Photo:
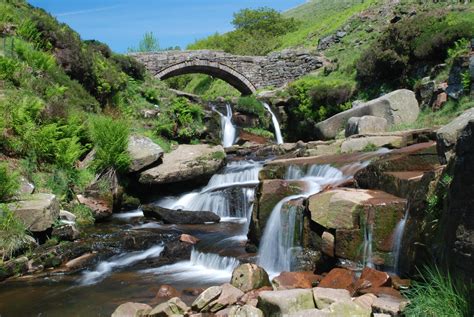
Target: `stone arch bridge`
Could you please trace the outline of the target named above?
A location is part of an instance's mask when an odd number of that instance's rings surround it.
[[[180,75],[194,73],[203,73],[224,80],[245,95],[252,94],[258,89],[269,87],[279,87],[323,66],[325,59],[316,53],[306,50],[286,50],[270,54],[266,56],[238,56],[219,51],[205,50],[197,50],[193,51],[168,51],[148,53],[135,53],[129,54],[142,63],[156,78],[165,79]]]

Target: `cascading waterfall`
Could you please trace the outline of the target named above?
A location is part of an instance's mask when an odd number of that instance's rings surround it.
[[[266,269],[271,276],[283,271],[290,271],[294,252],[294,248],[298,247],[295,242],[297,223],[297,213],[294,207],[286,207],[287,212],[284,207],[288,202],[303,198],[305,199],[319,192],[324,185],[339,183],[351,177],[346,176],[339,170],[329,165],[314,165],[309,168],[305,175],[297,166],[290,166],[287,171],[286,176],[287,179],[298,180],[305,182],[305,191],[301,194],[287,197],[280,201],[274,208],[264,230],[259,249],[259,255],[258,264]]]
[[[258,175],[263,163],[251,161],[240,161],[229,163],[220,174],[214,174],[207,185],[199,191],[188,193],[178,197],[168,197],[160,200],[156,203],[163,207],[171,209],[181,209],[195,211],[211,211],[215,213],[225,220],[231,218],[244,218],[247,220],[250,218],[249,213],[253,201],[255,186],[258,185]],[[236,203],[231,205],[231,201]]]
[[[373,230],[372,225],[366,224],[364,228],[364,232],[363,253],[363,266],[366,267],[374,268],[374,265],[372,261],[373,254],[372,250],[372,246],[373,242],[372,237]]]
[[[393,263],[394,269],[394,273],[399,274],[399,264],[402,242],[406,224],[408,217],[409,212],[408,214],[409,207],[407,206],[404,217],[400,220],[395,229],[393,244],[392,250],[394,258],[393,261],[395,262]]]
[[[277,144],[282,144],[284,143],[283,138],[281,132],[280,125],[277,118],[273,112],[272,111],[270,107],[267,103],[263,103],[264,106],[271,115],[272,117],[272,122],[274,126],[275,132],[275,136]]]
[[[212,110],[220,115],[221,119],[221,130],[222,144],[225,148],[230,147],[234,144],[236,137],[236,129],[232,122],[232,115],[233,115],[231,106],[228,103],[226,106],[226,115],[222,114],[222,113],[215,109],[215,107],[212,107]]]
[[[143,251],[141,251],[126,253],[113,257],[107,261],[103,261],[99,263],[94,271],[88,271],[84,272],[81,281],[81,285],[88,285],[96,283],[106,277],[115,269],[128,266],[146,259],[159,257],[164,249],[164,245],[158,245]]]

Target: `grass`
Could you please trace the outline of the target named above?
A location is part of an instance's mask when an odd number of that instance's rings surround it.
[[[0,163],[0,202],[8,200],[14,196],[16,192],[19,188],[18,174],[14,172],[12,173],[6,163]]]
[[[80,204],[74,204],[71,209],[70,212],[74,214],[76,217],[76,221],[79,225],[83,226],[93,224],[95,220],[91,209],[88,207],[84,205]]]
[[[444,274],[438,267],[425,267],[420,273],[421,277],[421,281],[414,281],[413,285],[405,294],[411,302],[404,312],[405,316],[410,317],[414,316],[437,317],[442,316],[459,317],[468,316],[469,306],[467,290],[462,285],[460,281],[454,278],[448,273]]]
[[[472,101],[467,97],[457,102],[450,99],[439,111],[433,111],[430,109],[423,109],[420,113],[418,119],[413,123],[407,124],[403,124],[395,125],[390,128],[391,131],[400,131],[412,129],[417,129],[442,126],[447,124],[457,117],[465,111],[470,108],[474,108],[474,101]]]
[[[13,212],[5,205],[0,205],[0,251],[2,254],[2,259],[11,258],[14,254],[27,246],[33,239],[27,234],[27,230],[24,224],[20,220],[15,217]]]
[[[275,134],[270,131],[260,128],[244,128],[244,131],[251,133],[255,135],[264,137],[269,139],[273,139]]]

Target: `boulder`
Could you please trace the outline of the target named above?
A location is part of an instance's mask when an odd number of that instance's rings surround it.
[[[195,311],[199,311],[199,312],[203,311],[205,312],[209,310],[209,304],[218,298],[219,296],[222,292],[222,288],[219,286],[213,286],[207,289],[198,296],[192,304],[192,309]]]
[[[22,176],[19,179],[20,185],[16,196],[22,197],[24,195],[30,195],[34,193],[35,187],[29,180]]]
[[[142,316],[141,313],[142,312],[146,311],[151,310],[151,306],[150,306],[146,304],[138,303],[129,302],[122,304],[112,313],[111,317],[137,317]]]
[[[80,237],[80,233],[75,224],[64,224],[54,228],[53,227],[52,236],[56,237],[61,241],[72,241],[76,240]]]
[[[256,193],[256,201],[253,208],[249,233],[249,238],[253,243],[258,244],[263,233],[263,231],[274,207],[284,198],[293,195],[301,193],[305,187],[305,183],[301,181],[288,181],[278,179],[280,180],[265,180],[260,183]]]
[[[272,281],[273,285],[276,290],[295,289],[297,288],[306,289],[312,288],[314,285],[322,279],[322,277],[311,272],[282,272],[279,276],[275,277]]]
[[[241,290],[235,287],[228,283],[221,285],[221,292],[218,298],[209,303],[208,306],[209,311],[213,312],[217,312],[227,307],[234,305],[244,294]]]
[[[419,97],[420,103],[420,108],[430,108],[434,100],[435,93],[436,87],[436,83],[435,81],[430,79],[430,77],[425,77],[427,78],[423,78],[421,84],[418,86],[417,91],[417,96]]]
[[[158,298],[171,298],[178,297],[180,296],[180,292],[176,289],[170,285],[164,284],[165,285],[161,285],[155,297]]]
[[[264,317],[264,316],[263,312],[259,309],[255,307],[249,305],[245,305],[243,306],[233,306],[229,311],[228,316],[231,317]]]
[[[454,155],[454,151],[456,143],[462,132],[466,127],[470,121],[474,120],[474,108],[472,108],[467,110],[448,124],[440,128],[437,132],[437,146],[440,160],[442,164],[446,164],[450,158]]]
[[[174,210],[165,208],[155,205],[150,204],[148,205],[143,205],[142,208],[145,217],[150,217],[162,221],[166,224],[195,224],[216,223],[220,222],[220,217],[214,213],[206,211],[196,211]]]
[[[257,307],[263,312],[265,316],[285,316],[289,314],[296,313],[302,310],[312,309],[316,308],[314,303],[312,290],[308,289],[294,289],[292,290],[268,291],[260,293]]]
[[[243,303],[244,304],[256,307],[258,303],[258,297],[261,292],[266,291],[271,291],[274,289],[270,286],[266,286],[264,287],[247,292],[239,299],[239,303]]]
[[[271,286],[271,284],[267,272],[262,268],[254,264],[246,263],[241,265],[234,269],[231,280],[231,284],[239,289],[244,292],[247,292],[267,286]]]
[[[333,257],[334,257],[335,253],[335,239],[334,235],[327,231],[324,231],[321,237],[322,239],[321,251],[328,256]]]
[[[150,317],[169,317],[184,316],[189,310],[189,308],[180,298],[176,297],[171,299],[164,303],[160,304],[154,308],[149,312],[144,315]]]
[[[352,137],[344,141],[341,146],[341,153],[348,153],[364,151],[368,150],[373,151],[378,148],[383,147],[392,148],[400,148],[406,146],[403,136],[390,135],[385,136],[364,136]]]
[[[77,217],[72,213],[68,211],[64,210],[60,210],[59,216],[61,221],[70,222],[68,223],[73,223],[75,222]]]
[[[370,293],[360,296],[353,299],[353,302],[363,308],[370,310],[372,309],[372,306],[374,302],[377,297],[376,295]]]
[[[363,243],[362,238],[367,227],[372,230],[373,247],[376,252],[381,252],[388,254],[392,251],[393,237],[393,233],[398,223],[404,215],[406,206],[406,200],[394,196],[381,191],[346,188],[333,189],[314,195],[309,198],[308,206],[311,216],[312,221],[326,228],[335,230],[335,256],[355,261],[360,261],[362,256],[361,247]]]
[[[101,199],[90,197],[86,197],[82,195],[77,195],[77,200],[82,204],[91,209],[93,215],[95,220],[102,220],[107,218],[111,216],[113,211],[112,210],[112,209],[109,205],[109,203]]]
[[[354,272],[350,270],[339,268],[334,268],[324,277],[318,285],[319,288],[342,289],[348,291],[348,294],[353,292],[354,287],[354,283],[356,279]]]
[[[344,129],[346,122],[352,117],[373,116],[385,118],[390,126],[405,123],[412,123],[416,121],[419,113],[419,105],[414,92],[404,89],[400,89],[392,92],[374,100],[367,102],[356,107],[340,113],[315,125],[316,133],[319,139],[326,140],[335,138],[339,132]]]
[[[310,309],[306,309],[308,310],[303,310],[287,315],[289,317],[332,317],[330,316],[336,317],[328,310]]]
[[[180,237],[180,241],[183,242],[193,245],[197,244],[197,243],[201,240],[191,235],[187,234],[182,234]]]
[[[128,146],[128,151],[131,161],[129,168],[129,172],[137,172],[153,164],[159,160],[163,156],[164,152],[160,146],[153,142],[150,138],[142,136],[137,135],[133,135],[129,137]]]
[[[72,270],[81,269],[85,267],[92,262],[97,255],[97,253],[86,253],[65,263],[64,265],[67,269]]]
[[[388,314],[393,317],[394,316],[400,316],[400,314],[405,308],[408,302],[406,299],[402,299],[389,296],[380,296],[382,297],[377,297],[374,301],[372,305],[372,309],[374,313],[384,313]]]
[[[343,301],[339,301],[330,305],[327,309],[331,312],[331,316],[335,316],[339,317],[340,316],[363,317],[371,317],[372,313],[372,309],[368,308],[364,308],[350,301],[348,302]]]
[[[321,287],[317,287],[312,289],[315,302],[318,309],[322,309],[330,307],[332,303],[339,302],[351,302],[351,296],[349,292],[345,289],[337,289]]]
[[[361,117],[352,117],[348,120],[345,131],[345,136],[348,137],[352,135],[361,134],[373,133],[386,132],[388,124],[387,119],[382,117],[368,116],[363,116]]]
[[[56,196],[51,194],[38,193],[29,195],[27,200],[22,200],[8,205],[9,209],[13,211],[16,217],[21,220],[29,231],[34,232],[42,232],[52,227],[59,217],[60,209],[59,203],[56,198]]]
[[[358,290],[364,288],[372,287],[376,287],[391,286],[391,279],[389,275],[385,272],[380,271],[367,267],[366,266],[363,270],[361,275],[355,285],[355,289]]]
[[[225,164],[225,153],[222,146],[210,146],[203,143],[198,145],[179,145],[177,149],[164,155],[162,164],[156,167],[141,172],[139,179],[140,184],[153,185],[166,184],[187,181],[193,181],[204,182],[220,169]]]

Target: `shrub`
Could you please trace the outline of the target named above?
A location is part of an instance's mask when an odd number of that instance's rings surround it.
[[[5,163],[0,163],[0,202],[6,201],[13,197],[16,193],[19,188],[20,184],[19,183],[18,174],[14,172],[10,172],[9,166]]]
[[[452,278],[449,272],[444,274],[436,267],[425,267],[420,273],[421,277],[421,281],[414,281],[412,287],[404,294],[409,298],[410,302],[404,313],[407,317],[414,316],[422,316],[431,317],[444,316],[457,317],[468,316],[469,304],[466,290],[458,280]]]
[[[110,168],[114,169],[120,172],[126,171],[130,163],[130,158],[127,151],[129,133],[129,129],[127,125],[124,121],[116,120],[112,118],[103,116],[96,116],[89,119],[89,136],[96,151],[96,155],[94,160],[93,165],[97,172],[100,173]]]
[[[146,70],[144,66],[144,65],[138,62],[134,59],[131,57],[123,55],[113,54],[111,58],[113,62],[115,62],[122,71],[131,77],[137,80],[145,80]]]
[[[235,106],[235,110],[239,111],[240,112],[249,114],[253,114],[259,117],[260,118],[265,116],[266,112],[266,111],[262,103],[252,96],[244,96],[239,98],[237,103]]]
[[[76,222],[80,225],[88,225],[93,224],[95,220],[93,214],[92,210],[88,207],[84,205],[80,204],[74,204],[71,208],[71,213],[73,213],[76,217]]]
[[[27,233],[25,225],[18,219],[14,215],[12,211],[10,211],[6,205],[0,205],[0,250],[3,255],[3,261],[7,258],[11,258],[14,254],[23,249],[33,240]]]

